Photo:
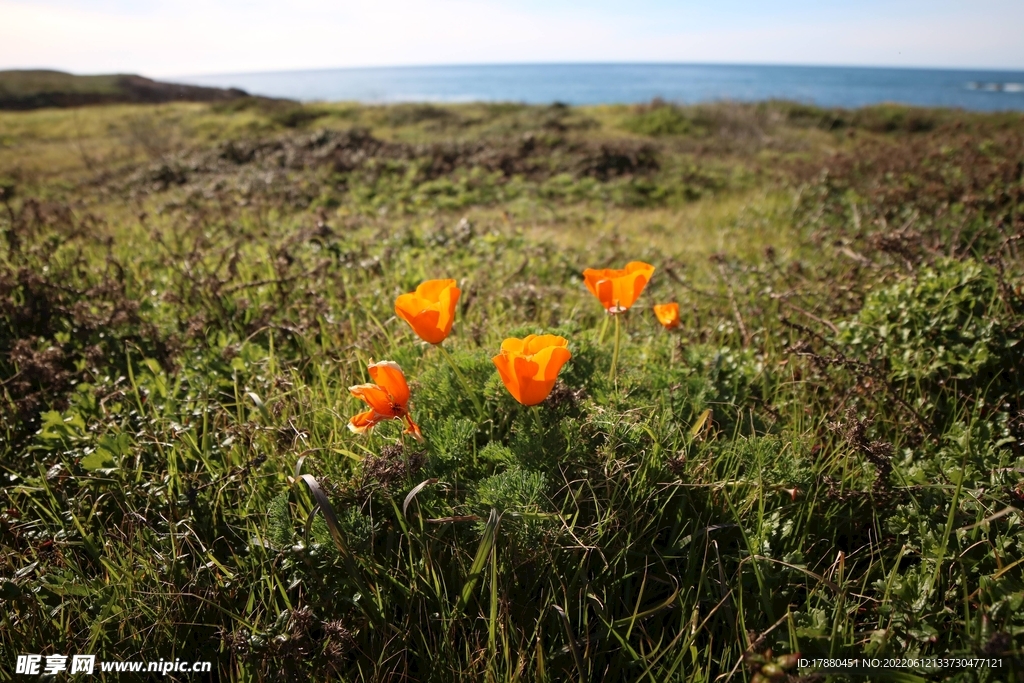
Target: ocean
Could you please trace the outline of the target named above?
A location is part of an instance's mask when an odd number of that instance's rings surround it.
[[[509,65],[354,68],[180,77],[174,80],[191,84],[241,88],[253,94],[307,101],[357,101],[366,103],[500,101],[546,104],[557,102],[577,105],[645,102],[657,97],[678,103],[783,99],[831,107],[856,107],[887,102],[924,106],[953,107],[979,111],[1024,110],[1024,71],[1003,71],[829,67],[665,64],[537,64]]]

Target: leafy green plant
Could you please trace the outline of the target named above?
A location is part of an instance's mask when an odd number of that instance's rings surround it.
[[[981,393],[990,405],[999,405],[1007,396],[1018,397],[1021,391],[1020,368],[1024,362],[1024,349],[1016,297],[1007,300],[1002,297],[996,270],[976,261],[946,259],[938,262],[905,281],[869,294],[858,316],[842,327],[841,342],[860,358],[882,358],[894,381],[909,384],[931,401],[947,392]]]

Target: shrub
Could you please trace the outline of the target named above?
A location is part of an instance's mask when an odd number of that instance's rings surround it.
[[[923,393],[934,397],[948,387],[970,393],[979,392],[991,403],[1006,395],[1020,395],[1019,367],[1024,359],[1024,346],[1020,342],[1020,323],[1011,303],[1002,298],[995,270],[976,261],[942,260],[913,278],[870,294],[857,317],[842,327],[841,340],[856,356],[867,359],[882,358],[894,380],[917,385]]]
[[[685,135],[695,132],[692,121],[676,106],[656,100],[650,104],[643,107],[636,113],[624,122],[623,127],[631,132],[654,137],[676,135]]]

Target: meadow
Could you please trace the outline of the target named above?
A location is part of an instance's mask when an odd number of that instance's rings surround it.
[[[96,654],[100,660],[209,660],[216,680],[491,681],[1024,681],[1024,244],[1024,115],[881,107],[832,111],[791,103],[613,106],[298,104],[249,98],[216,104],[122,105],[0,113],[0,679],[11,678],[16,654]],[[512,398],[493,362],[505,338],[558,334],[571,354],[546,400],[529,407]],[[349,420],[367,408],[348,388],[369,382],[370,363],[397,362],[411,386],[410,412],[424,439],[415,440],[396,419],[353,434]],[[450,335],[438,345],[424,342],[395,311],[395,300],[427,280],[451,278],[461,290]],[[586,268],[621,268],[633,260],[654,266],[650,281],[630,309],[611,317],[583,283]],[[797,658],[979,658],[981,664],[833,674],[798,665]],[[651,307],[678,302],[680,325],[666,330]]]

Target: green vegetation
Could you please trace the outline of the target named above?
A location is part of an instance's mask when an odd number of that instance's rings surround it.
[[[46,93],[81,93],[114,94],[118,92],[118,75],[102,75],[80,76],[58,71],[40,70],[8,70],[0,72],[0,93],[10,97],[26,97]]]
[[[94,653],[102,660],[210,659],[221,679],[614,681],[820,680],[790,657],[994,657],[1002,668],[907,670],[890,680],[1021,681],[1024,661],[1024,402],[1022,394],[1024,117],[896,108],[832,112],[791,104],[567,108],[508,105],[307,106],[242,98],[228,103],[101,107],[0,114],[0,645],[7,663],[18,653]],[[573,355],[548,401],[525,409],[506,392],[490,360],[504,338],[538,332],[562,334]],[[371,436],[350,434],[346,421],[366,406],[348,394],[373,359],[399,362],[412,386],[412,413],[426,441],[402,440],[400,422],[384,423]],[[449,363],[394,316],[394,299],[427,278],[455,277],[463,292],[447,348],[482,406],[482,417]],[[580,276],[584,267],[618,267],[642,259],[658,268],[642,297],[624,317],[617,374],[610,379],[613,333]],[[678,300],[682,327],[667,332],[653,319],[651,304]]]
[[[687,111],[680,107],[671,105],[655,99],[650,105],[639,107],[637,112],[626,120],[624,125],[626,129],[640,134],[652,136],[682,135],[693,133],[698,127],[693,116],[687,116]]]
[[[63,72],[47,70],[0,70],[0,110],[27,110],[48,107],[66,107],[94,104],[129,102],[142,103],[157,103],[177,101],[211,101],[236,99],[247,95],[242,91],[164,83],[136,75],[124,74],[80,76]]]

